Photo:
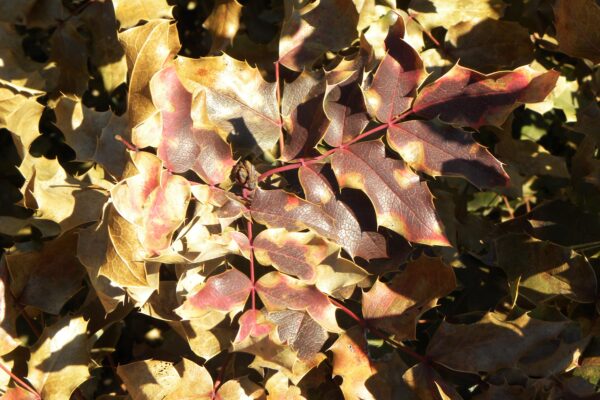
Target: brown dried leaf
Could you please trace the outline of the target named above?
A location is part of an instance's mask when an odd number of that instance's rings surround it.
[[[72,230],[56,239],[45,242],[40,251],[23,252],[6,255],[6,261],[12,280],[11,289],[17,299],[21,304],[30,305],[52,314],[58,314],[65,302],[80,290],[85,271],[75,256],[77,247],[77,237]]]
[[[418,318],[425,312],[436,305],[438,299],[448,294],[456,288],[456,279],[452,268],[443,263],[441,259],[422,256],[417,260],[409,263],[405,270],[394,277],[390,283],[386,284],[378,280],[369,291],[363,294],[362,310],[364,318],[372,325],[393,335],[396,340],[416,339],[416,326]]]
[[[89,378],[88,364],[90,357],[91,342],[86,331],[88,323],[81,317],[72,317],[66,316],[49,327],[45,328],[41,336],[31,350],[31,357],[28,363],[28,379],[44,399],[56,400],[69,398],[76,388]]]

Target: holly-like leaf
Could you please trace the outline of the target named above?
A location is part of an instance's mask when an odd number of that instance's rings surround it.
[[[460,22],[468,20],[487,19],[485,18],[497,19],[501,18],[507,5],[503,0],[454,0],[450,1],[442,0],[411,0],[410,5],[410,12],[424,28],[429,30],[441,26],[447,29]],[[468,13],[464,11],[468,9]]]
[[[275,324],[267,319],[264,313],[254,310],[249,310],[240,317],[240,329],[237,339],[233,344],[233,350],[249,353],[255,355],[255,359],[252,364],[255,368],[267,368],[280,370],[294,382],[298,382],[311,369],[317,366],[326,357],[321,353],[305,353],[306,358],[301,359],[295,350],[283,342],[292,338],[292,331],[279,330]],[[281,338],[278,332],[283,332],[286,338]],[[285,321],[289,324],[293,321]]]
[[[69,398],[76,388],[91,376],[88,369],[88,363],[90,355],[91,344],[86,331],[88,323],[81,317],[72,317],[66,316],[45,329],[31,351],[31,357],[28,363],[28,379],[44,399],[55,400]]]
[[[300,71],[312,65],[324,52],[331,50],[336,51],[348,46],[357,35],[358,12],[353,0],[322,0],[318,2],[308,3],[300,8],[295,8],[292,3],[286,4],[286,16],[281,31],[281,37],[279,41],[279,62],[288,68],[296,71]]]
[[[340,387],[346,399],[367,399],[371,400],[392,398],[390,385],[386,384],[382,373],[386,367],[382,364],[371,360],[367,351],[367,344],[360,328],[354,327],[341,334],[334,344],[330,348],[333,354],[333,375],[342,377],[343,381]]]
[[[333,218],[325,213],[321,207],[282,190],[264,190],[259,188],[254,193],[253,199],[250,211],[253,219],[262,224],[275,228],[283,228],[289,231],[300,231],[308,228],[324,236],[328,237],[333,234],[335,225]]]
[[[240,24],[240,19],[242,7],[236,0],[217,0],[214,5],[211,13],[203,24],[204,28],[211,32],[211,45],[210,54],[215,54],[225,49],[232,43],[233,39],[237,32]]]
[[[570,368],[576,360],[587,340],[582,338],[578,328],[573,326],[569,321],[544,321],[532,318],[527,313],[514,320],[506,320],[501,314],[487,313],[479,322],[471,324],[453,324],[443,321],[431,340],[426,353],[438,362],[454,370],[477,373],[481,371],[493,372],[503,368],[518,368],[533,376],[546,376]]]
[[[378,280],[369,291],[363,294],[363,316],[374,326],[392,334],[396,340],[410,339],[414,340],[416,336],[416,327],[417,321],[421,314],[436,305],[438,299],[450,293],[456,286],[456,280],[452,268],[443,263],[441,259],[422,256],[417,260],[408,264],[405,270],[394,277],[388,285]]]
[[[179,51],[180,45],[176,25],[172,25],[166,20],[153,19],[144,25],[127,30],[119,35],[119,40],[124,49],[129,73],[129,87],[128,96],[130,128],[134,128],[156,112],[150,95],[149,84],[153,75],[162,68],[170,55],[174,55]],[[139,0],[132,2],[126,0],[118,2],[124,6],[133,5],[137,8],[153,12],[152,4],[146,4],[140,5]],[[148,138],[133,134],[133,143],[141,148],[149,146]],[[166,0],[154,0],[150,3],[166,5]],[[119,4],[116,5],[117,18],[119,18]]]
[[[558,41],[558,49],[563,52],[573,57],[579,57],[586,58],[595,63],[600,62],[600,51],[596,44],[600,38],[600,7],[595,1],[589,0],[559,0],[554,3],[554,13],[556,30],[556,34]]]
[[[460,60],[461,65],[486,73],[497,71],[503,69],[511,69],[518,66],[527,64],[533,60],[533,44],[530,39],[528,30],[516,22],[491,19],[473,20],[465,21],[450,27],[446,35],[446,49],[454,59]]]
[[[252,283],[244,274],[235,269],[230,269],[220,274],[210,277],[204,283],[187,298],[185,302],[177,311],[179,315],[186,319],[193,318],[208,311],[217,311],[223,313],[229,313],[236,314],[241,311],[252,289]]]
[[[177,76],[175,68],[171,66],[158,72],[152,79],[150,85],[154,103],[161,112],[163,129],[160,141],[157,150],[157,154],[169,170],[179,173],[192,169],[207,183],[213,185],[221,183],[228,177],[234,164],[229,146],[219,135],[216,126],[211,127],[207,118],[203,118],[204,126],[200,128],[195,126],[191,116],[192,108],[192,95],[182,85]],[[201,97],[201,114],[204,114],[204,105]]]
[[[58,314],[66,301],[70,299],[80,288],[85,271],[75,256],[75,251],[77,247],[77,236],[71,231],[54,240],[45,242],[40,251],[33,251],[6,255],[6,262],[12,279],[11,290],[21,303],[33,306],[51,314]]]
[[[247,63],[236,60],[225,54],[221,56],[196,59],[177,57],[176,64],[177,72],[184,86],[191,91],[205,91],[207,112],[208,118],[223,129],[230,132],[230,140],[237,145],[249,149],[258,146],[260,150],[267,152],[271,150],[279,138],[280,126],[275,84],[264,81],[258,70],[249,66]]]
[[[437,371],[429,365],[422,363],[418,363],[406,371],[403,376],[403,380],[406,382],[407,386],[411,388],[420,400],[434,400],[438,399],[449,400],[461,400],[463,399],[457,391],[450,385],[445,382]]]
[[[268,319],[274,322],[277,326],[277,330],[279,338],[290,346],[292,350],[297,351],[298,357],[302,359],[309,359],[313,357],[320,351],[328,336],[326,331],[306,313],[301,311],[286,310],[282,311],[272,312],[268,314]]]
[[[36,217],[51,220],[59,224],[64,233],[83,224],[99,220],[103,206],[107,198],[104,192],[69,175],[56,159],[52,160],[41,158],[35,158],[32,166],[33,176],[27,186],[31,188],[31,202],[26,203],[32,208],[36,209]],[[78,177],[84,181],[89,176]]]
[[[597,292],[597,279],[593,269],[585,258],[569,249],[548,242],[536,240],[524,234],[509,234],[496,239],[495,245],[498,256],[497,260],[498,266],[504,270],[511,284],[519,286],[519,293],[537,302],[556,295],[564,295],[577,302],[595,302]]]
[[[112,189],[113,202],[118,212],[131,223],[137,226],[139,241],[151,255],[157,254],[169,246],[173,232],[182,224],[191,194],[189,181],[181,176],[174,175],[162,169],[162,164],[155,155],[145,152],[137,152],[132,154],[134,163],[139,173],[121,182]]]
[[[268,266],[272,266],[281,272],[295,276],[308,283],[314,284],[317,277],[317,272],[315,268],[318,265],[328,256],[333,252],[337,250],[336,247],[311,232],[288,232],[282,229],[267,229],[259,234],[253,241],[254,253],[257,261],[263,265]]]
[[[448,175],[454,175],[463,176],[480,188],[499,186],[505,186],[509,179],[500,162],[493,157],[487,150],[472,139],[471,134],[461,129],[446,125],[435,120],[426,121],[414,120],[391,125],[388,131],[388,144],[412,167],[433,176]]]
[[[382,122],[391,122],[393,118],[408,110],[416,94],[416,88],[427,78],[423,63],[416,50],[403,40],[405,29],[403,19],[398,15],[396,22],[390,27],[388,35],[385,40],[386,54],[377,69],[369,88],[365,91],[366,103],[370,113]]]
[[[323,106],[323,102],[325,95],[326,82],[323,78],[324,73],[310,73],[304,70],[296,79],[289,83],[285,82],[281,103],[281,114],[287,134],[285,138],[284,149],[281,159],[289,160],[299,156],[306,156],[314,152],[314,148],[323,136],[329,125]]]
[[[117,20],[119,21],[121,29],[126,29],[134,26],[141,21],[149,21],[161,18],[172,18],[172,12],[173,6],[168,4],[167,0],[113,0]]]
[[[333,70],[327,73],[327,85],[324,98],[323,109],[329,121],[328,125],[323,138],[330,146],[337,147],[359,135],[362,130],[367,126],[369,120],[365,103],[364,97],[359,85],[361,77],[362,61],[359,55],[356,59],[347,61],[345,60]]]
[[[418,95],[413,106],[413,111],[426,118],[434,118],[438,116],[442,120],[453,124],[478,128],[484,125],[493,125],[500,126],[514,109],[521,104],[540,102],[551,92],[560,74],[554,70],[543,73],[538,72],[527,66],[518,68],[513,71],[492,73],[485,75],[456,64],[449,72],[431,84],[422,89]]]
[[[332,166],[340,187],[344,187],[362,190],[369,197],[376,211],[378,225],[386,227],[402,235],[409,241],[433,245],[447,246],[448,242],[442,231],[442,227],[433,207],[432,197],[425,183],[420,181],[419,177],[407,168],[403,162],[385,157],[385,149],[382,141],[372,141],[353,144],[333,154]]]
[[[261,277],[256,283],[256,290],[268,311],[272,312],[286,310],[305,311],[318,323],[330,332],[341,332],[336,320],[335,314],[337,307],[335,307],[326,295],[322,293],[314,286],[305,284],[300,281],[278,272],[271,272]]]

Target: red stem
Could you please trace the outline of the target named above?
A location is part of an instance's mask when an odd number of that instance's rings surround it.
[[[214,381],[213,390],[211,396],[211,400],[215,400],[218,399],[217,396],[217,392],[222,383],[224,377],[225,371],[232,357],[232,353],[228,352],[227,356],[222,366],[218,376],[215,382]]]
[[[0,369],[1,369],[6,373],[15,381],[18,386],[30,393],[34,395],[37,399],[41,400],[41,396],[35,389],[25,382],[12,373],[13,372],[1,363],[0,364]]]
[[[254,252],[253,241],[253,232],[252,230],[253,226],[252,219],[247,220],[247,232],[250,244],[250,278],[252,286],[251,289],[251,298],[252,310],[256,310],[256,299],[255,276]]]
[[[280,157],[283,156],[284,148],[284,143],[283,124],[280,109],[281,111],[281,105],[280,70],[280,66],[279,61],[275,61],[275,68],[276,90],[277,102],[279,113],[279,143]]]
[[[265,180],[270,176],[285,171],[297,169],[302,166],[316,163],[334,153],[340,150],[344,149],[362,139],[373,134],[389,127],[389,125],[398,121],[404,116],[402,116],[388,124],[389,123],[382,124],[372,129],[361,134],[350,141],[338,147],[329,150],[321,155],[308,159],[300,159],[299,163],[289,164],[274,168],[265,172],[259,176],[258,181],[261,182]]]
[[[337,307],[353,319],[357,321],[359,325],[364,329],[362,330],[367,330],[376,336],[391,344],[398,349],[408,355],[424,363],[430,363],[431,361],[427,356],[423,356],[415,352],[402,344],[391,339],[384,333],[369,324],[370,322],[359,316],[338,301],[330,298],[332,304]]]

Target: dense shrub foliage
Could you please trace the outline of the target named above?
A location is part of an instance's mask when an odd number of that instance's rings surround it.
[[[595,0],[4,0],[0,5],[0,189],[0,393],[3,399],[404,399],[595,399],[600,376],[600,306],[596,273],[600,267],[600,110],[599,106],[600,7]]]

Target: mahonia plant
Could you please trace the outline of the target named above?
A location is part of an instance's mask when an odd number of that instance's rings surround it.
[[[422,37],[440,46],[427,28],[452,28],[465,21],[445,14],[444,1],[434,0],[440,21],[418,20],[387,1],[328,0],[284,2],[280,34],[273,40],[244,51],[244,43],[231,47],[245,20],[237,0],[218,0],[202,27],[212,34],[209,56],[193,57],[182,51],[177,25],[170,19],[172,8],[166,1],[91,1],[69,15],[45,18],[25,10],[20,22],[48,30],[54,50],[43,72],[47,86],[36,86],[38,71],[24,82],[1,84],[41,119],[44,100],[77,160],[91,165],[84,175],[68,174],[57,160],[29,156],[33,135],[15,134],[22,162],[24,206],[38,211],[29,223],[52,240],[38,253],[7,253],[0,264],[0,300],[8,293],[8,277],[22,284],[0,309],[0,348],[2,357],[18,347],[14,314],[4,313],[21,303],[58,316],[86,274],[101,307],[102,321],[88,320],[92,305],[78,316],[63,315],[41,332],[31,351],[27,381],[7,391],[7,398],[70,398],[89,377],[90,347],[134,308],[159,321],[190,346],[189,357],[173,362],[138,352],[136,358],[151,358],[112,367],[133,399],[296,399],[329,398],[364,399],[461,399],[456,389],[443,378],[454,371],[475,374],[519,367],[530,378],[568,370],[587,341],[576,335],[568,321],[522,313],[512,320],[499,312],[486,312],[476,324],[439,321],[431,329],[426,347],[418,344],[420,319],[458,288],[454,268],[443,255],[460,246],[454,230],[446,228],[439,211],[444,199],[435,199],[430,188],[438,177],[458,177],[479,190],[505,190],[511,183],[503,164],[479,140],[485,129],[502,128],[520,106],[543,102],[554,90],[560,73],[525,62],[519,65],[480,72],[456,62],[429,68]],[[511,271],[510,249],[526,248],[539,258],[551,254],[594,281],[590,293],[559,292],[587,304],[596,300],[595,276],[585,257],[514,231],[493,243],[497,253],[476,254],[506,270],[515,307],[520,282],[537,275]],[[83,107],[80,98],[86,86],[68,71],[72,69],[87,79],[89,67],[111,92],[127,81],[127,113],[117,116]],[[481,1],[478,18],[500,18],[496,1]],[[123,51],[100,49],[86,56],[86,40],[108,41]],[[105,34],[92,30],[95,9],[113,22],[104,24]],[[33,284],[27,266],[51,260]],[[544,364],[535,357],[549,343],[556,344]],[[426,10],[421,1],[410,2],[416,10]],[[47,366],[68,365],[68,373]],[[50,77],[57,64],[60,71],[56,79]],[[78,63],[69,65],[69,50]],[[257,19],[277,18],[267,13]]]
[[[366,381],[381,379],[380,367],[372,365],[363,335],[368,332],[403,350],[401,341],[414,339],[418,317],[455,288],[454,272],[439,259],[422,254],[389,282],[380,281],[369,263],[389,257],[390,243],[399,244],[398,235],[412,243],[433,246],[450,246],[429,191],[426,176],[461,176],[482,189],[506,185],[509,179],[498,160],[472,138],[472,131],[484,125],[500,126],[518,105],[543,101],[553,88],[559,75],[555,71],[537,72],[528,66],[485,75],[457,64],[445,74],[430,83],[419,53],[405,41],[405,21],[400,14],[390,11],[382,60],[375,59],[371,45],[362,39],[357,52],[318,69],[310,68],[318,50],[306,43],[310,25],[303,19],[297,33],[281,43],[273,82],[264,79],[259,70],[226,54],[195,59],[164,52],[153,63],[158,70],[150,76],[146,67],[134,65],[130,81],[148,84],[152,102],[140,106],[130,94],[134,119],[129,152],[131,161],[122,178],[112,189],[101,225],[108,236],[105,259],[97,271],[142,304],[153,290],[164,291],[157,277],[161,262],[178,266],[177,296],[181,304],[173,310],[190,329],[185,333],[209,341],[198,355],[208,359],[223,351],[255,355],[252,368],[277,370],[295,384],[327,358],[322,347],[332,335],[333,375],[342,377],[341,390],[347,398],[391,398],[391,386]],[[347,188],[362,191],[370,201],[378,229],[365,231],[357,214],[369,219],[370,207],[354,210],[340,199],[340,191]],[[338,313],[349,315],[356,327],[339,325]],[[350,299],[360,300],[360,313],[345,303]],[[222,332],[229,326],[236,336]],[[214,386],[206,385],[206,396]]]

